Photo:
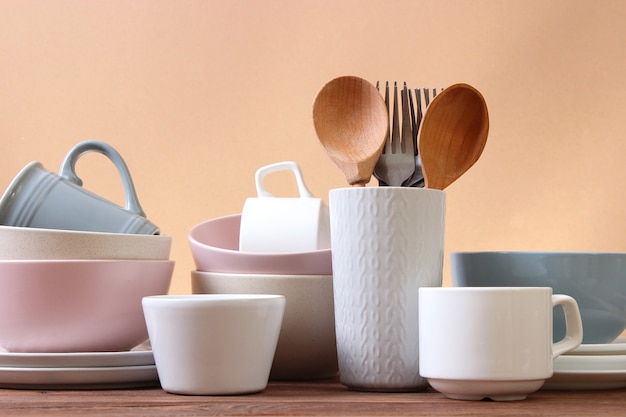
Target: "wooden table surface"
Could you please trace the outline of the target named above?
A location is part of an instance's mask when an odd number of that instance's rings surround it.
[[[271,382],[263,393],[249,395],[213,397],[207,396],[186,396],[169,394],[158,388],[147,388],[112,390],[20,390],[0,389],[0,416],[208,416],[212,415],[317,416],[491,416],[619,416],[626,416],[626,390],[586,391],[539,391],[529,396],[526,400],[513,402],[475,401],[459,401],[447,399],[435,391],[416,393],[372,393],[351,391],[335,380],[307,382]]]

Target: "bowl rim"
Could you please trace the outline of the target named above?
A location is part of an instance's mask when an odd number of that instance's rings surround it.
[[[21,264],[27,265],[34,264],[52,264],[57,265],[62,264],[100,264],[123,263],[155,263],[174,264],[176,260],[170,259],[0,259],[0,265]]]
[[[334,274],[283,274],[261,273],[247,273],[225,272],[194,270],[193,270],[191,272],[191,276],[208,277],[231,278],[235,279],[240,278],[267,279],[289,280],[296,279],[300,280],[311,279],[332,279]]]
[[[454,251],[450,252],[450,255],[484,255],[488,254],[511,255],[575,255],[573,256],[580,255],[592,256],[603,255],[620,255],[625,256],[626,252],[614,251],[540,251],[524,250],[520,251],[508,250],[497,250],[493,251]]]
[[[235,218],[241,218],[241,214],[232,214],[207,220],[197,224],[192,227],[187,234],[190,244],[200,248],[208,249],[218,253],[229,254],[235,254],[252,258],[283,257],[291,256],[295,257],[300,256],[323,255],[331,252],[331,248],[322,249],[311,251],[285,252],[278,253],[276,252],[242,252],[238,250],[217,247],[199,241],[193,234],[196,233],[205,226],[210,223],[227,220]]]
[[[31,234],[42,233],[61,236],[83,236],[100,238],[104,237],[123,238],[152,239],[171,240],[173,236],[165,234],[157,234],[153,235],[143,234],[123,233],[107,232],[87,231],[63,229],[42,228],[18,226],[0,225],[0,236],[3,230],[14,231]]]

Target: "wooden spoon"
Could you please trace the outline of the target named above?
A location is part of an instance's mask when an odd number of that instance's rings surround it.
[[[471,167],[479,158],[484,148],[488,136],[489,124],[488,110],[484,99],[479,91],[467,84],[456,84],[444,89],[433,99],[428,107],[423,119],[419,135],[419,148],[425,180],[425,187],[442,190],[452,183]]]
[[[375,165],[381,154],[388,126],[388,115],[386,106],[380,94],[372,84],[365,80],[352,76],[343,76],[330,81],[321,89],[316,98],[313,107],[313,121],[318,138],[328,155],[344,174],[349,184],[353,186],[364,186],[370,181]]]

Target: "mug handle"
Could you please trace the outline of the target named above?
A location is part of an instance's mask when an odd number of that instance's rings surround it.
[[[285,170],[290,170],[294,173],[296,180],[300,196],[301,197],[313,198],[314,197],[310,191],[309,191],[304,182],[301,171],[297,163],[290,161],[284,161],[265,166],[260,168],[256,171],[255,180],[258,197],[273,197],[273,195],[265,189],[263,182],[266,175],[270,173]]]
[[[566,295],[558,294],[552,296],[552,306],[561,305],[565,314],[566,334],[564,338],[553,344],[553,352],[552,357],[553,359],[562,354],[576,348],[581,344],[583,336],[583,329],[582,322],[578,305],[574,298]]]
[[[59,175],[65,178],[69,181],[79,186],[83,185],[82,181],[77,175],[75,171],[75,165],[80,156],[87,152],[96,151],[108,157],[116,167],[121,176],[125,191],[126,204],[124,209],[146,218],[145,213],[141,207],[137,197],[134,185],[127,166],[119,153],[111,146],[103,142],[95,140],[88,140],[78,144],[71,149],[66,156],[61,165]]]

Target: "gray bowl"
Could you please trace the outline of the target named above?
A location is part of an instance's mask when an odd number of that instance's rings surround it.
[[[582,318],[585,344],[599,344],[613,342],[626,328],[626,253],[545,252],[453,252],[451,256],[451,269],[453,285],[466,287],[509,286],[534,286],[553,287],[553,294],[564,294],[572,296],[578,303]],[[553,337],[556,342],[565,336],[565,322],[562,310],[557,307],[554,311]]]

